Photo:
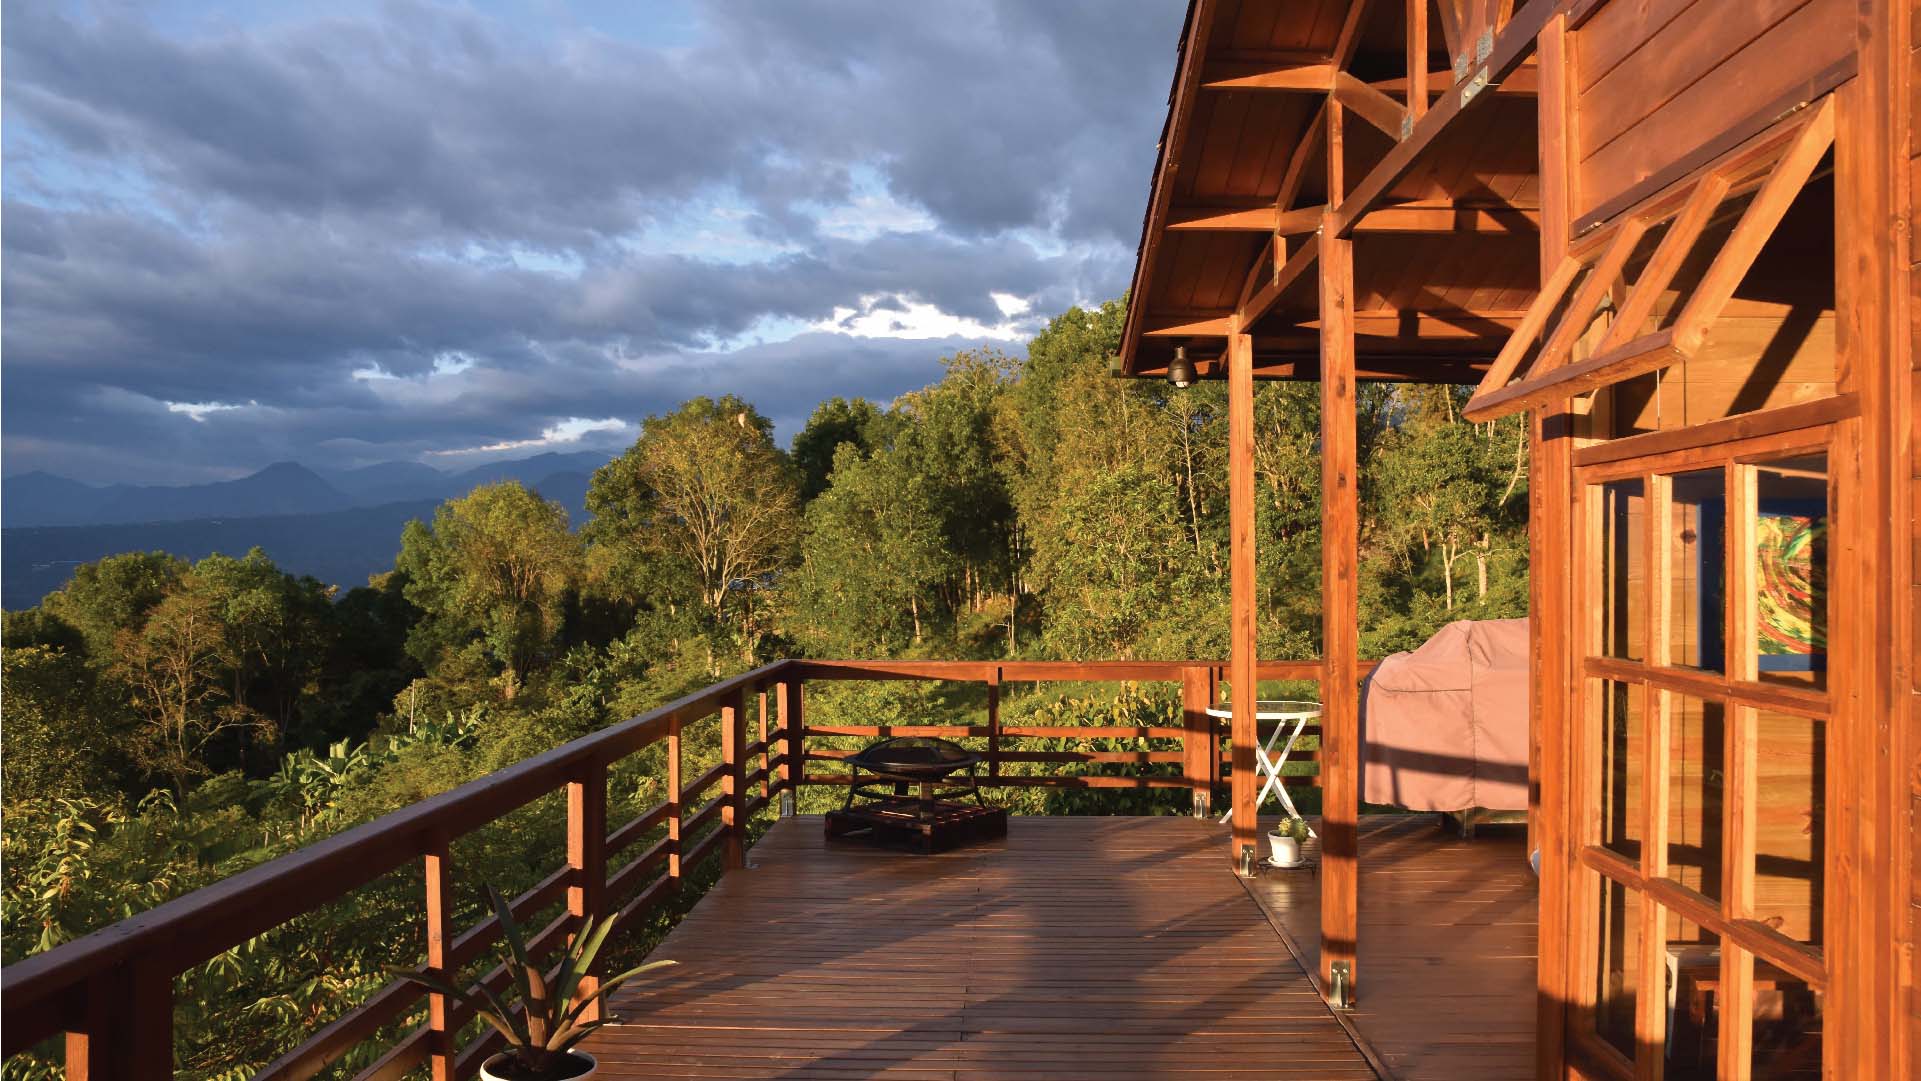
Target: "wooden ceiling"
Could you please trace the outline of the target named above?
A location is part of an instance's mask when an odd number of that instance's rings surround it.
[[[1192,0],[1133,281],[1120,364],[1125,375],[1160,376],[1179,345],[1206,375],[1218,370],[1230,320],[1238,311],[1253,335],[1258,376],[1315,379],[1319,346],[1316,278],[1299,268],[1310,262],[1333,184],[1355,241],[1357,352],[1362,377],[1428,382],[1476,382],[1539,288],[1536,121],[1531,68],[1488,51],[1513,14],[1511,0]],[[1492,66],[1502,68],[1472,110],[1447,100]],[[1326,160],[1329,125],[1338,127],[1339,161]],[[1455,115],[1422,127],[1420,119],[1446,105]],[[1411,59],[1426,57],[1425,93]]]

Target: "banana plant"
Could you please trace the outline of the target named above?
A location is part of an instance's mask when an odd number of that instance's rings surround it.
[[[610,1015],[598,1020],[583,1020],[589,1008],[622,984],[642,974],[677,963],[670,960],[651,961],[604,980],[596,989],[582,994],[583,981],[618,916],[610,916],[579,934],[564,948],[552,985],[528,951],[525,936],[502,895],[490,885],[487,890],[509,951],[505,966],[522,1009],[516,1012],[482,982],[463,988],[434,974],[414,969],[389,969],[391,973],[459,1002],[501,1034],[522,1071],[556,1077],[561,1071],[568,1053],[593,1030],[618,1020]]]

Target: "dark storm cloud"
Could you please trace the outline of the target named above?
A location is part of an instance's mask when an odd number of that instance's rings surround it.
[[[985,327],[1004,322],[996,293],[1028,302],[1028,323],[1078,300],[1102,300],[1124,287],[1180,17],[1178,3],[733,3],[697,5],[692,43],[663,47],[606,30],[533,28],[509,18],[417,3],[235,31],[188,33],[125,15],[5,4],[4,421],[8,473],[35,467],[105,480],[252,468],[279,457],[339,465],[533,438],[568,418],[633,420],[695,394],[754,389],[786,431],[828,394],[890,397],[939,373],[936,358],[964,341],[869,339],[812,333],[762,347],[736,344],[771,326],[780,338],[849,310],[932,308]],[[166,402],[246,406],[192,419]]]

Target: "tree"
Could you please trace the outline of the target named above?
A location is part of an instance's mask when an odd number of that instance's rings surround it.
[[[913,472],[901,451],[884,451],[869,459],[850,443],[842,444],[833,469],[834,484],[807,508],[801,564],[789,580],[796,636],[814,652],[830,655],[888,655],[909,642],[921,644],[932,593],[949,576],[958,561],[945,536],[943,518],[926,478]]]
[[[1435,387],[1404,390],[1406,417],[1380,452],[1375,498],[1382,506],[1373,517],[1371,532],[1376,540],[1407,563],[1432,560],[1439,568],[1444,609],[1452,613],[1456,606],[1455,586],[1463,561],[1471,557],[1477,562],[1476,600],[1484,600],[1489,594],[1488,560],[1495,550],[1495,538],[1525,527],[1512,500],[1518,488],[1518,471],[1524,469],[1524,433],[1515,425],[1474,425],[1458,419],[1455,388]]]
[[[214,554],[196,564],[182,586],[204,594],[213,607],[223,642],[221,653],[228,667],[231,700],[269,719],[282,732],[293,724],[326,655],[333,626],[332,589],[309,577],[297,578],[280,570],[260,548],[254,548],[240,559]]]
[[[836,396],[819,403],[805,426],[793,439],[790,455],[799,475],[799,494],[803,503],[811,501],[828,487],[839,446],[851,444],[864,454],[884,440],[882,412],[871,402],[862,398],[846,399]]]
[[[516,481],[479,486],[467,495],[439,506],[431,528],[416,520],[405,527],[397,569],[405,577],[404,596],[425,614],[408,639],[408,651],[430,669],[449,651],[476,644],[500,671],[503,696],[511,700],[531,675],[558,655],[565,612],[581,566],[580,541],[569,530],[565,507],[530,493]]]
[[[771,440],[772,424],[741,399],[730,395],[719,399],[695,398],[673,413],[645,420],[641,437],[624,454],[596,472],[587,495],[593,519],[587,531],[600,577],[615,594],[637,601],[665,583],[670,597],[678,586],[697,599],[715,625],[733,628],[743,657],[752,657],[760,631],[755,595],[792,561],[798,532],[799,502],[796,472]]]
[[[104,665],[124,632],[141,628],[151,610],[174,588],[189,569],[185,562],[165,552],[156,552],[118,554],[77,568],[67,585],[44,598],[41,608],[76,628],[85,637],[90,655]]]
[[[17,612],[7,614],[8,642],[0,654],[0,696],[5,702],[5,723],[0,725],[0,762],[4,762],[5,778],[0,788],[10,809],[18,801],[93,797],[122,788],[129,778],[127,747],[129,717],[117,688],[102,686],[95,670],[87,663],[84,647],[52,644],[15,633]]]
[[[274,729],[269,719],[233,698],[226,677],[234,662],[217,607],[208,592],[187,588],[171,594],[155,606],[141,630],[122,633],[113,670],[131,690],[130,701],[140,720],[132,745],[141,766],[169,777],[177,794],[185,794],[189,779],[210,773],[207,755],[219,738],[246,734],[270,743]]]

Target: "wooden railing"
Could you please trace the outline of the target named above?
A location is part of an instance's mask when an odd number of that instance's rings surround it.
[[[922,734],[985,742],[987,784],[1000,787],[1186,788],[1195,792],[1195,812],[1203,813],[1229,768],[1222,756],[1222,724],[1206,714],[1226,667],[1214,662],[777,661],[252,869],[5,968],[0,974],[0,1054],[10,1058],[64,1033],[68,1078],[155,1078],[172,1076],[174,978],[260,935],[418,861],[423,870],[427,968],[445,974],[463,970],[501,937],[498,921],[490,917],[457,933],[450,921],[453,843],[551,794],[567,793],[565,864],[510,902],[516,919],[523,922],[565,900],[565,909],[531,936],[530,951],[543,959],[584,923],[614,914],[622,925],[668,901],[696,864],[718,853],[725,868],[742,868],[748,821],[773,800],[807,785],[844,785],[850,779],[833,766],[847,751],[808,745],[808,739]],[[472,1019],[450,1000],[396,980],[280,1057],[256,1076],[271,1081],[303,1081],[427,1007],[427,1022],[410,1030],[354,1081],[388,1081],[425,1065],[436,1081],[468,1078],[498,1046],[495,1033],[458,1048],[454,1038]],[[808,680],[924,680],[978,682],[986,686],[985,723],[958,725],[810,725],[805,719],[803,688]],[[1001,724],[999,702],[1004,683],[1025,682],[1180,682],[1183,706],[1181,726],[1010,726]],[[607,778],[611,766],[664,741],[667,799],[609,830]],[[720,717],[720,762],[695,778],[682,777],[685,727],[716,716]],[[1019,740],[1179,740],[1180,750],[1020,750]],[[1131,774],[1007,773],[1013,763],[1149,766],[1180,763],[1181,771]],[[1262,663],[1261,679],[1317,680],[1316,662]],[[497,966],[480,980],[498,991],[507,986],[508,972]],[[751,695],[759,721],[751,742],[746,723]],[[1291,761],[1314,762],[1317,753],[1306,749]],[[636,853],[634,848],[664,827],[664,834]]]

